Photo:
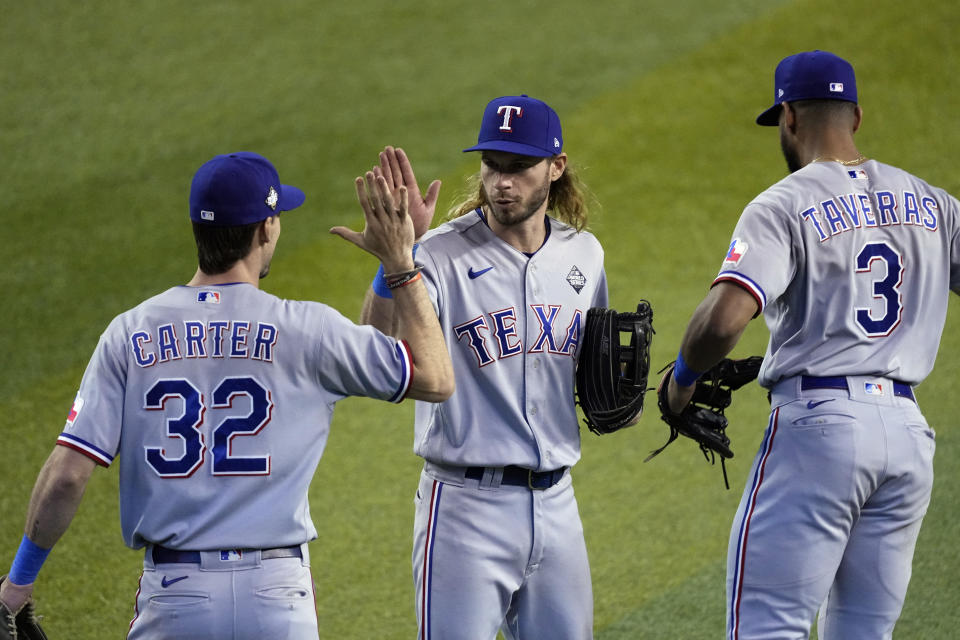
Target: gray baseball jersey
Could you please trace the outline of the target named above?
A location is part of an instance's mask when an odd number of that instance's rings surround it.
[[[734,281],[755,296],[771,333],[759,383],[771,388],[771,415],[731,529],[727,565],[727,639],[807,637],[818,610],[820,639],[890,638],[905,598],[915,544],[931,495],[935,440],[911,389],[931,372],[943,329],[950,291],[960,291],[960,210],[957,199],[902,170],[873,160],[854,166],[815,161],[769,188],[744,209],[716,282]]]
[[[536,629],[537,637],[580,640],[592,637],[593,600],[586,546],[570,474],[564,470],[580,458],[580,431],[574,403],[575,363],[586,312],[591,306],[608,306],[602,248],[594,237],[547,217],[548,236],[539,250],[528,257],[494,235],[478,210],[436,228],[424,237],[417,255],[449,349],[456,377],[456,390],[449,400],[436,405],[417,402],[415,452],[426,460],[416,499],[413,562],[420,638],[494,638],[499,628],[508,639],[526,637],[526,629]],[[507,465],[542,471],[556,471],[553,485],[541,491],[501,481]]]
[[[748,205],[741,216],[717,281],[734,280],[753,294],[762,309],[771,335],[759,380],[767,388],[779,379],[805,373],[821,376],[860,374],[889,377],[915,386],[932,370],[945,319],[950,290],[960,290],[960,209],[955,198],[900,169],[871,160],[857,166],[846,167],[834,162],[813,162],[769,188]]]
[[[417,257],[442,326],[456,374],[457,391],[443,404],[417,402],[415,452],[429,461],[460,466],[493,466],[516,465],[539,471],[574,465],[580,456],[579,426],[574,404],[574,376],[582,323],[590,306],[607,306],[607,290],[602,248],[591,233],[577,231],[549,217],[550,236],[540,250],[530,258],[496,237],[477,210],[433,230],[422,239]]]
[[[205,287],[177,286],[116,317],[104,332],[83,377],[76,399],[58,444],[76,449],[105,467],[120,456],[120,516],[125,544],[136,549],[150,542],[177,549],[193,550],[279,547],[304,543],[317,536],[309,511],[307,490],[324,448],[335,402],[349,395],[359,395],[400,402],[411,380],[411,356],[405,343],[383,335],[368,326],[356,326],[333,309],[320,303],[283,300],[245,283]]]

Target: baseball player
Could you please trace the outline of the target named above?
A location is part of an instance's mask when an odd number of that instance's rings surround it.
[[[318,631],[307,543],[318,536],[309,514],[308,487],[326,442],[334,403],[352,394],[397,402],[408,396],[425,401],[445,400],[452,392],[452,370],[437,321],[411,256],[414,235],[403,192],[396,203],[384,180],[369,173],[355,185],[367,222],[362,234],[341,228],[331,230],[382,259],[400,323],[399,340],[352,322],[322,303],[283,300],[259,290],[259,280],[267,274],[280,232],[280,212],[298,208],[306,198],[298,188],[281,184],[273,164],[258,154],[244,152],[216,156],[197,170],[191,186],[190,209],[200,266],[188,285],[173,287],[115,318],[103,333],[86,371],[64,429],[41,472],[30,501],[25,536],[0,593],[1,605],[14,615],[27,603],[35,578],[47,554],[67,528],[94,467],[119,462],[120,516],[124,541],[129,547],[147,549],[128,638],[316,639]]]
[[[481,165],[472,198],[452,210],[450,220],[421,237],[416,255],[454,362],[457,392],[442,404],[417,403],[414,450],[425,462],[416,496],[413,565],[420,640],[493,639],[500,628],[507,638],[583,639],[592,637],[592,589],[588,559],[570,471],[580,456],[580,436],[574,402],[575,361],[587,309],[608,304],[602,248],[593,235],[583,230],[587,220],[584,191],[567,162],[558,115],[544,102],[522,95],[495,98],[485,108],[477,144],[464,151],[479,152]],[[422,199],[406,154],[387,146],[376,171],[394,186],[406,185],[416,202],[410,209],[421,230],[428,228],[440,183],[434,182]],[[365,301],[363,319],[389,329],[395,306],[377,277]]]
[[[756,197],[743,211],[715,282],[688,325],[668,389],[670,408],[676,412],[687,404],[698,376],[733,348],[750,319],[763,312],[771,336],[758,381],[770,390],[772,411],[730,533],[727,576],[727,639],[807,638],[817,611],[819,637],[824,640],[889,639],[905,598],[915,544],[931,493],[935,439],[917,403],[913,389],[931,372],[944,324],[950,291],[960,293],[960,203],[947,193],[902,170],[862,156],[853,141],[862,119],[852,65],[830,52],[809,50],[783,59],[775,72],[775,103],[757,118],[758,124],[779,127],[782,148],[791,174]]]

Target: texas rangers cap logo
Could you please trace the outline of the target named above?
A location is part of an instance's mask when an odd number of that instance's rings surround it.
[[[521,106],[507,105],[501,105],[497,110],[497,114],[503,116],[502,122],[499,128],[500,131],[509,132],[513,132],[512,123],[512,118],[515,116],[519,118],[523,116],[523,110]]]

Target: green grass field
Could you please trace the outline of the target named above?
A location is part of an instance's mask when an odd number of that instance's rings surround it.
[[[601,203],[590,227],[605,246],[612,306],[624,309],[647,297],[655,308],[654,365],[672,360],[687,320],[715,274],[742,206],[786,172],[774,130],[755,126],[752,119],[771,102],[773,69],[781,57],[805,49],[826,48],[854,62],[865,119],[858,141],[862,151],[960,195],[958,93],[960,11],[954,1],[709,0],[475,3],[435,0],[408,2],[64,2],[4,3],[0,31],[0,161],[7,267],[0,274],[4,302],[0,315],[0,469],[0,566],[4,572],[17,547],[32,482],[60,430],[96,338],[114,315],[192,275],[195,263],[187,213],[188,188],[194,170],[215,153],[255,150],[274,160],[284,181],[307,191],[307,205],[284,219],[284,233],[266,289],[284,297],[321,300],[356,318],[375,260],[326,232],[334,224],[360,225],[351,179],[369,167],[386,143],[405,147],[423,180],[442,178],[441,209],[452,200],[477,160],[459,151],[473,143],[483,106],[494,96],[524,92],[546,100],[561,113],[567,150]],[[646,465],[640,461],[667,436],[654,408],[633,428],[602,439],[585,432],[576,484],[593,570],[597,639],[719,639],[724,629],[724,563],[728,529],[767,417],[765,393],[755,385],[740,393],[730,415],[735,458],[730,463],[731,492],[690,442],[680,442]],[[412,408],[350,398],[338,407],[332,434],[310,494],[320,538],[311,545],[322,638],[410,638],[416,633],[409,549],[419,461],[412,453]],[[77,518],[44,567],[35,593],[51,638],[122,638],[132,614],[142,555],[122,546],[117,511],[117,471],[96,471]],[[916,551],[913,579],[896,637],[905,640],[954,639],[960,624],[955,510],[960,492],[960,444],[954,424],[960,408],[960,305],[953,301],[936,368],[917,394],[938,439],[934,496]],[[762,353],[768,336],[762,322],[754,322],[734,355]]]

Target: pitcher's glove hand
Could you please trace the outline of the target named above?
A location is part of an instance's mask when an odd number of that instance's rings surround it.
[[[644,395],[646,391],[650,364],[649,353],[654,330],[652,325],[653,311],[648,301],[641,299],[636,312],[619,313],[613,309],[595,307],[588,310],[576,372],[576,398],[583,411],[585,424],[596,434],[606,434],[636,423],[643,409]],[[621,333],[630,335],[628,343],[621,345]]]
[[[729,423],[723,411],[730,406],[733,392],[757,377],[762,360],[759,355],[737,360],[727,358],[723,359],[699,378],[690,402],[680,413],[671,412],[667,397],[669,382],[675,363],[670,363],[661,372],[669,370],[658,390],[658,403],[662,419],[670,428],[670,436],[666,443],[647,457],[645,463],[661,452],[681,434],[695,440],[708,461],[714,463],[718,453],[721,457],[721,463],[726,488],[730,489],[725,467],[725,459],[733,457],[729,437],[724,433]]]
[[[0,601],[0,640],[48,640],[47,636],[41,627],[36,615],[32,598],[29,598],[18,611],[11,611],[4,603]],[[6,579],[5,575],[0,577],[0,585]]]

